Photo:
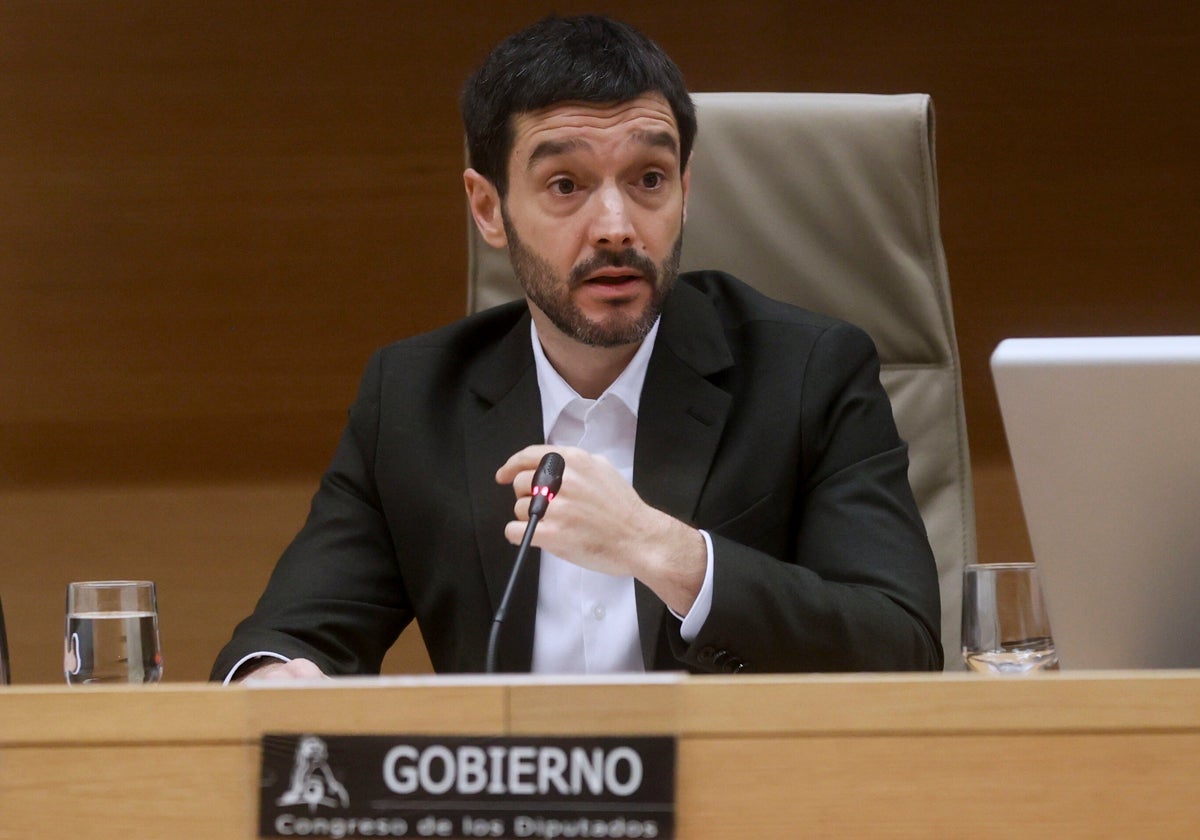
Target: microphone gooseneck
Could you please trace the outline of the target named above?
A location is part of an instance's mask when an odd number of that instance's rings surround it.
[[[497,644],[500,630],[526,554],[530,545],[537,524],[548,509],[549,503],[560,490],[566,462],[558,452],[549,452],[540,461],[533,480],[529,517],[506,587],[493,619],[488,641],[486,663],[486,673],[495,673]]]

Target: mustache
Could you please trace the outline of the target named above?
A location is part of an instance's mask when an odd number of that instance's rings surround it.
[[[657,285],[658,277],[658,268],[653,261],[633,248],[627,248],[621,251],[602,251],[572,269],[569,278],[569,285],[572,289],[580,287],[589,275],[602,268],[630,268],[642,275],[653,285]]]

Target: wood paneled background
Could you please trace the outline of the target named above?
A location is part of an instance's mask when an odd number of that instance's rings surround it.
[[[201,679],[237,619],[249,610],[282,546],[299,525],[371,349],[458,317],[464,310],[465,234],[457,92],[464,77],[499,38],[548,11],[588,11],[593,4],[527,2],[422,4],[389,0],[173,3],[9,0],[0,5],[0,579],[18,683],[59,681],[63,590],[69,579],[145,576],[159,581],[167,679]],[[754,0],[645,3],[612,1],[602,8],[644,28],[676,57],[694,90],[787,90],[931,93],[936,105],[942,220],[963,361],[983,560],[1022,558],[1029,553],[986,360],[998,340],[1014,335],[1182,333],[1200,332],[1200,14],[1194,4],[822,2]],[[414,633],[389,660],[390,670],[425,668]]]

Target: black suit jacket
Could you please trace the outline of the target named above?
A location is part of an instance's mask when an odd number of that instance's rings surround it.
[[[703,671],[808,671],[940,669],[938,574],[907,479],[907,447],[899,440],[871,340],[856,327],[768,299],[726,274],[685,273],[666,302],[639,407],[633,485],[646,502],[710,533],[714,543],[714,599],[700,635],[688,645],[679,635],[679,622],[646,587],[637,584],[638,619],[646,668]],[[220,680],[241,656],[261,649],[314,660],[327,674],[373,673],[401,630],[416,617],[437,672],[483,671],[491,621],[516,553],[502,534],[514,506],[511,488],[494,483],[495,470],[515,451],[544,439],[526,304],[516,301],[382,349],[370,361],[338,449],[315,497],[305,526],[281,558],[253,614],[240,624],[213,669]],[[538,572],[533,554],[515,591],[498,650],[501,670],[530,669]]]

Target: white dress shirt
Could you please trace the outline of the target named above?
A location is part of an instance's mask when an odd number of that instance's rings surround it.
[[[643,671],[633,578],[591,571],[543,550],[541,554],[532,664],[534,673],[603,673]],[[545,439],[548,445],[573,446],[604,457],[631,484],[640,395],[658,331],[657,321],[626,368],[597,400],[582,398],[557,372],[544,354],[535,325],[531,325],[531,337],[541,398]],[[682,622],[684,639],[694,638],[711,608],[712,550],[708,535],[702,531],[708,551],[708,567],[700,596]]]

